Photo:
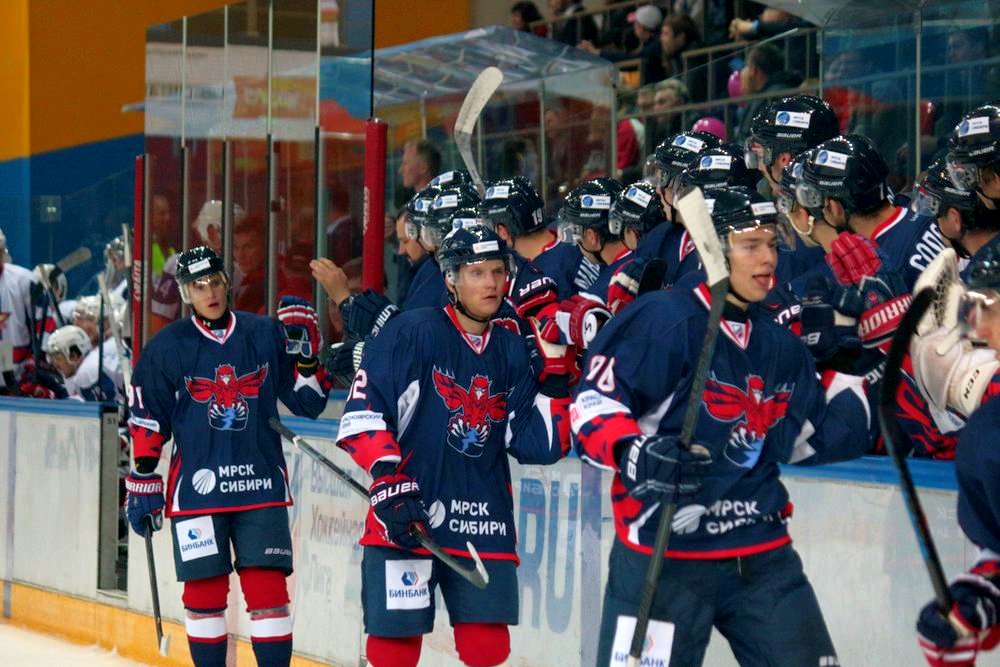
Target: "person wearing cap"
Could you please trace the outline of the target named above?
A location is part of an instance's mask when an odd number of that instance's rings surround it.
[[[629,51],[624,51],[614,48],[599,48],[590,41],[586,40],[580,42],[577,47],[612,62],[616,62],[636,58],[645,59],[651,57],[655,49],[656,40],[663,17],[661,10],[653,5],[644,5],[628,15],[629,21],[632,25],[633,34],[638,41],[638,47]]]

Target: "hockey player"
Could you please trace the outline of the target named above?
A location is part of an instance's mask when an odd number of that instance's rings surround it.
[[[447,283],[451,303],[442,308],[411,310],[396,316],[370,344],[349,394],[336,442],[372,477],[370,509],[363,537],[362,590],[368,661],[379,667],[414,667],[420,658],[422,635],[433,630],[435,588],[439,587],[448,608],[459,659],[468,666],[483,667],[503,664],[511,650],[508,626],[518,624],[517,564],[508,454],[523,463],[552,464],[568,451],[568,388],[575,370],[564,357],[539,358],[534,370],[522,338],[490,322],[501,304],[512,263],[506,243],[486,227],[474,226],[454,230],[442,243],[437,258]],[[413,530],[427,531],[449,554],[468,558],[467,541],[481,554],[490,578],[485,590],[478,590],[432,559],[412,535]]]
[[[111,303],[103,304],[103,324],[101,324],[102,301],[100,295],[82,296],[76,303],[72,316],[72,323],[87,333],[92,347],[96,350],[100,347],[98,359],[100,370],[111,378],[121,398],[125,396],[124,375],[116,343],[111,332],[110,319],[125,305],[120,297],[110,296]]]
[[[993,213],[974,191],[956,189],[950,178],[945,160],[940,158],[929,167],[924,177],[915,189],[910,204],[911,211],[936,219],[942,235],[949,246],[955,249],[957,256],[966,259],[972,258],[981,251],[993,246],[1000,235],[1000,216]]]
[[[1000,103],[989,103],[969,112],[955,128],[948,144],[947,164],[953,184],[961,190],[975,191],[990,209],[1000,210]]]
[[[764,104],[751,122],[751,131],[745,142],[745,156],[746,166],[759,172],[764,178],[758,189],[773,199],[777,193],[782,171],[799,154],[837,136],[839,132],[839,123],[833,108],[825,101],[812,95],[792,95],[772,100]]]
[[[227,633],[225,614],[232,562],[229,545],[235,549],[237,570],[250,615],[250,634],[258,665],[289,665],[292,651],[292,630],[286,579],[293,569],[287,506],[292,503],[280,439],[266,424],[276,414],[279,399],[295,414],[316,418],[326,405],[327,385],[316,355],[321,343],[315,310],[292,297],[283,299],[276,319],[229,310],[230,279],[220,257],[205,246],[180,253],[177,263],[177,280],[181,298],[193,308],[192,318],[175,322],[154,336],[142,351],[128,394],[135,467],[126,479],[128,519],[138,534],[161,528],[163,515],[170,517],[176,575],[184,584],[185,623],[194,664],[199,667],[226,665]],[[166,487],[157,469],[163,445],[172,438],[173,444]]]
[[[69,300],[65,298],[68,290],[68,282],[64,273],[53,264],[44,263],[38,265],[33,269],[34,281],[34,287],[32,297],[36,310],[40,310],[41,321],[47,323],[51,326],[56,325],[60,322],[67,323],[71,321],[76,300]],[[50,283],[59,309],[59,318],[51,306],[49,297],[45,292],[43,285],[43,273]]]
[[[107,366],[102,367],[101,350],[97,347],[93,346],[89,337],[83,329],[74,325],[67,325],[54,331],[48,341],[48,355],[52,364],[63,378],[64,392],[53,390],[49,398],[69,398],[86,401],[109,401],[124,398],[110,373]]]
[[[609,211],[609,229],[612,234],[620,238],[625,247],[634,250],[644,235],[665,222],[662,206],[654,186],[644,181],[640,181],[628,186]],[[660,258],[645,258],[634,254],[612,275],[607,294],[607,304],[611,314],[616,314],[635,300],[642,290],[658,289],[662,286],[666,263]]]
[[[626,261],[631,252],[622,242],[621,238],[611,233],[608,227],[608,216],[611,208],[623,191],[623,185],[615,179],[601,177],[583,182],[570,192],[558,213],[559,234],[562,240],[576,244],[586,257],[601,269],[594,281],[584,292],[606,303],[608,286],[615,271]]]
[[[697,359],[706,333],[711,294],[703,283],[693,290],[678,288],[646,294],[608,324],[593,343],[571,411],[572,429],[584,460],[614,473],[611,490],[617,538],[612,548],[596,665],[623,664],[628,652],[636,610],[660,512],[665,502],[679,503],[667,557],[651,611],[649,664],[700,665],[713,625],[723,633],[741,664],[806,665],[838,664],[816,599],[785,526],[790,514],[788,494],[778,479],[780,463],[814,464],[857,457],[865,452],[869,413],[862,389],[863,378],[837,375],[821,386],[806,346],[757,306],[773,285],[780,229],[772,204],[748,188],[725,188],[711,192],[713,223],[725,249],[730,272],[730,287],[690,450],[678,444]]]
[[[31,321],[37,317],[31,306],[31,287],[35,280],[31,271],[12,263],[7,248],[6,237],[0,229],[0,345],[10,345],[13,350],[14,371],[5,373],[4,382],[10,393],[16,393],[25,373],[29,370],[33,362]]]
[[[962,432],[957,450],[955,467],[958,485],[958,521],[967,538],[979,548],[975,563],[969,572],[956,578],[948,588],[954,605],[944,617],[933,600],[921,610],[917,623],[920,644],[931,667],[973,667],[979,652],[993,649],[1000,641],[1000,494],[1000,454],[996,448],[997,426],[1000,421],[1000,400],[994,397],[975,409]],[[990,354],[979,354],[956,335],[953,346],[942,355],[928,349],[928,354],[936,360],[925,377],[930,394],[944,396],[969,386],[977,369],[991,376],[996,367],[995,354],[1000,351],[1000,251],[991,247],[974,261],[969,276],[970,293],[966,298],[975,305],[970,311],[976,315],[968,323],[975,336],[988,344]],[[919,341],[910,349],[915,357],[920,356]],[[930,341],[935,348],[940,339]]]

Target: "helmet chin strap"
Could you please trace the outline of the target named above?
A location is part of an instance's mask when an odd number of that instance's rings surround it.
[[[478,317],[470,313],[462,303],[458,297],[457,292],[457,288],[454,283],[451,283],[455,290],[456,291],[448,290],[450,302],[457,311],[466,317],[480,324],[488,324],[493,318],[495,314],[485,318]]]

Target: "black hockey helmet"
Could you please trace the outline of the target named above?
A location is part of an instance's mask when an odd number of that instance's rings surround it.
[[[787,226],[779,218],[775,205],[754,189],[746,186],[729,186],[712,190],[704,195],[716,231],[728,254],[734,234],[753,230],[772,224],[781,247],[793,247]]]
[[[919,183],[915,189],[910,204],[910,208],[913,212],[935,218],[945,213],[948,208],[955,208],[963,212],[972,211],[978,199],[974,192],[956,188],[950,177],[946,160],[940,158],[932,163],[923,179]]]
[[[984,168],[997,166],[1000,162],[1000,102],[983,105],[966,114],[954,129],[948,143],[947,164],[951,181],[959,189],[972,191],[978,189],[981,179],[980,171]]]
[[[198,279],[220,273],[227,286],[231,284],[229,276],[225,268],[223,260],[214,250],[205,246],[199,246],[182,252],[178,255],[176,272],[175,276],[184,303],[191,303],[187,285]]]
[[[823,219],[822,210],[828,197],[841,202],[847,214],[864,213],[875,209],[891,196],[887,183],[888,167],[869,138],[860,135],[843,135],[823,142],[810,151],[796,185],[796,200],[818,219]]]
[[[407,237],[411,240],[419,240],[420,229],[428,217],[433,203],[440,191],[438,187],[429,185],[413,195],[407,203],[405,208],[406,212],[405,230]]]
[[[760,173],[747,167],[741,147],[731,144],[722,145],[703,149],[696,160],[679,174],[677,187],[673,189],[675,198],[690,187],[697,186],[706,192],[713,189],[726,186],[740,186],[755,187],[760,178]]]
[[[839,123],[832,107],[821,98],[810,95],[792,95],[771,100],[763,105],[752,121],[750,134],[744,143],[746,166],[751,169],[757,169],[760,160],[766,166],[770,166],[778,155],[785,152],[795,155],[837,136],[839,132]]]
[[[647,232],[666,220],[658,195],[654,186],[646,181],[639,181],[627,187],[613,204],[609,212],[608,228],[611,234],[618,237],[623,237],[626,228],[633,228],[639,236]]]
[[[703,149],[718,147],[723,143],[717,136],[706,132],[696,131],[683,131],[668,138],[657,146],[654,152],[654,157],[658,172],[654,183],[657,187],[664,188],[669,186],[674,178],[694,161]]]
[[[557,216],[561,239],[567,242],[577,243],[587,227],[599,230],[603,239],[608,236],[608,218],[611,207],[621,194],[623,187],[619,181],[611,178],[603,177],[582,182],[568,194]]]
[[[809,155],[808,149],[798,155],[783,169],[778,185],[775,201],[776,207],[779,213],[786,215],[790,214],[796,201],[796,182],[801,176],[803,166]]]
[[[474,185],[471,176],[467,170],[449,170],[441,173],[437,175],[430,181],[429,185],[445,188],[461,185]]]
[[[479,193],[472,184],[461,184],[442,188],[435,198],[428,214],[421,225],[420,234],[420,241],[427,248],[439,248],[445,237],[452,229],[451,218],[453,213],[459,209],[477,209],[480,202]]]
[[[484,226],[494,231],[492,224],[483,219],[478,208],[468,207],[462,207],[452,211],[448,218],[451,231],[462,228],[470,228],[476,226]]]
[[[493,259],[499,259],[503,261],[509,273],[513,273],[514,267],[512,256],[506,242],[496,234],[496,232],[483,225],[471,225],[454,229],[443,241],[437,253],[439,267],[446,280],[452,284],[456,281],[459,268],[464,265],[473,264]]]
[[[499,180],[487,186],[480,208],[480,215],[494,226],[502,224],[514,238],[539,230],[545,226],[543,211],[544,202],[530,181],[526,177],[518,176],[511,179]]]

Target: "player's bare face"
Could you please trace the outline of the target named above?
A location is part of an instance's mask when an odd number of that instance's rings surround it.
[[[498,311],[505,293],[505,285],[507,278],[507,271],[505,263],[497,258],[473,264],[465,265],[460,268],[455,286],[456,294],[465,309],[473,316],[482,319],[491,317]]]
[[[65,378],[69,378],[75,375],[77,365],[68,359],[62,354],[50,354],[50,360],[61,375]]]
[[[991,289],[985,296],[980,306],[976,309],[975,330],[977,338],[985,340],[988,346],[995,351],[1000,352],[1000,294]]]
[[[774,282],[777,259],[778,238],[772,225],[744,231],[729,233],[729,259],[732,289],[742,297],[751,302],[761,301],[767,296]]]
[[[93,318],[74,314],[73,320],[73,324],[83,329],[90,339],[92,344],[96,345],[98,340],[98,333],[97,320]]]
[[[212,274],[195,280],[187,285],[188,291],[192,306],[197,313],[203,318],[210,320],[218,319],[224,314],[227,307],[227,293],[228,285],[222,274]]]

